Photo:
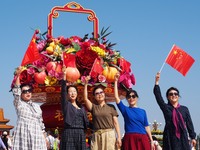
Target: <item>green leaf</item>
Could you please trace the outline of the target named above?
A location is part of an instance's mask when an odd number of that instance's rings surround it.
[[[79,44],[78,44],[74,42],[72,44],[74,48],[76,51],[80,50],[80,48]]]
[[[103,35],[104,29],[104,27],[103,27],[100,34]]]
[[[102,82],[100,83],[95,83],[94,85],[96,86],[101,85],[105,87],[107,87],[108,83]]]
[[[110,27],[107,27],[104,32],[103,30],[101,35],[103,36],[107,31]],[[104,28],[103,27],[103,29],[104,29]]]
[[[48,32],[47,31],[42,34],[41,35],[43,36],[47,34]]]
[[[113,32],[110,32],[106,34],[101,37],[102,40],[104,38]]]

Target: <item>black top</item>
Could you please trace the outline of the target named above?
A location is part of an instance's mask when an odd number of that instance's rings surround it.
[[[174,107],[169,103],[165,103],[162,97],[159,85],[155,85],[154,88],[154,94],[157,102],[159,106],[163,113],[165,120],[165,124],[163,136],[163,150],[189,150],[191,149],[189,144],[188,135],[191,139],[195,139],[196,135],[190,115],[188,108],[186,106],[182,106],[182,105],[178,108],[177,108],[180,113],[181,113],[186,126],[186,128],[184,129],[180,128],[180,139],[177,138],[175,132],[175,127],[172,120],[172,112]]]
[[[80,111],[78,114],[78,109],[77,109],[67,100],[66,89],[66,82],[67,81],[63,80],[61,82],[61,105],[64,116],[64,124],[65,128],[74,128],[73,124],[71,124],[75,121],[76,115],[80,115]],[[83,119],[84,127],[86,130],[89,122],[88,119],[86,115],[86,112],[84,107],[80,107],[82,108],[80,109],[83,115],[82,114]]]

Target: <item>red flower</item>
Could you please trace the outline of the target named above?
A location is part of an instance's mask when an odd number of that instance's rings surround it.
[[[91,69],[93,64],[95,60],[98,56],[99,55],[95,52],[91,50],[87,49],[81,49],[83,50],[79,50],[76,54],[76,58],[77,66],[78,67],[84,70],[87,69],[85,70],[89,70]]]
[[[23,83],[28,84],[32,83],[33,77],[32,79],[32,75],[31,75],[26,71],[28,70],[25,70],[21,72],[20,77],[20,83],[23,84]]]
[[[82,50],[86,49],[90,49],[90,47],[91,43],[89,42],[85,42],[81,43],[81,49],[84,49]]]
[[[69,38],[64,38],[63,36],[58,38],[60,42],[60,44],[64,45],[65,46],[71,45],[72,42],[71,41]]]

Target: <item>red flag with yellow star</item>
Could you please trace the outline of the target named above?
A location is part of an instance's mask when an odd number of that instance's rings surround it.
[[[69,52],[69,54],[65,52],[63,52],[63,62],[66,67],[76,67],[76,56],[74,54],[70,54]]]
[[[166,59],[166,63],[168,64],[179,72],[184,76],[186,76],[187,72],[188,72],[192,65],[195,61],[193,58],[182,49],[175,45],[174,44],[167,58]]]
[[[22,66],[29,64],[30,64],[35,61],[39,59],[40,59],[40,54],[37,48],[36,44],[35,40],[36,42],[36,34],[35,32],[28,47],[25,54],[23,59],[21,63],[21,67]]]
[[[94,62],[90,72],[89,75],[94,78],[96,77],[103,72],[103,66],[102,68],[101,58],[99,57],[97,57]]]

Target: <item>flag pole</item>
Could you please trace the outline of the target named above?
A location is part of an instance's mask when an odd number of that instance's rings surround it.
[[[170,53],[175,45],[174,43],[166,58],[165,59],[165,60],[160,69],[159,73],[161,73],[161,72],[163,68],[166,63],[165,63]]]
[[[164,62],[161,67],[159,72],[160,74],[165,64],[165,62]]]

